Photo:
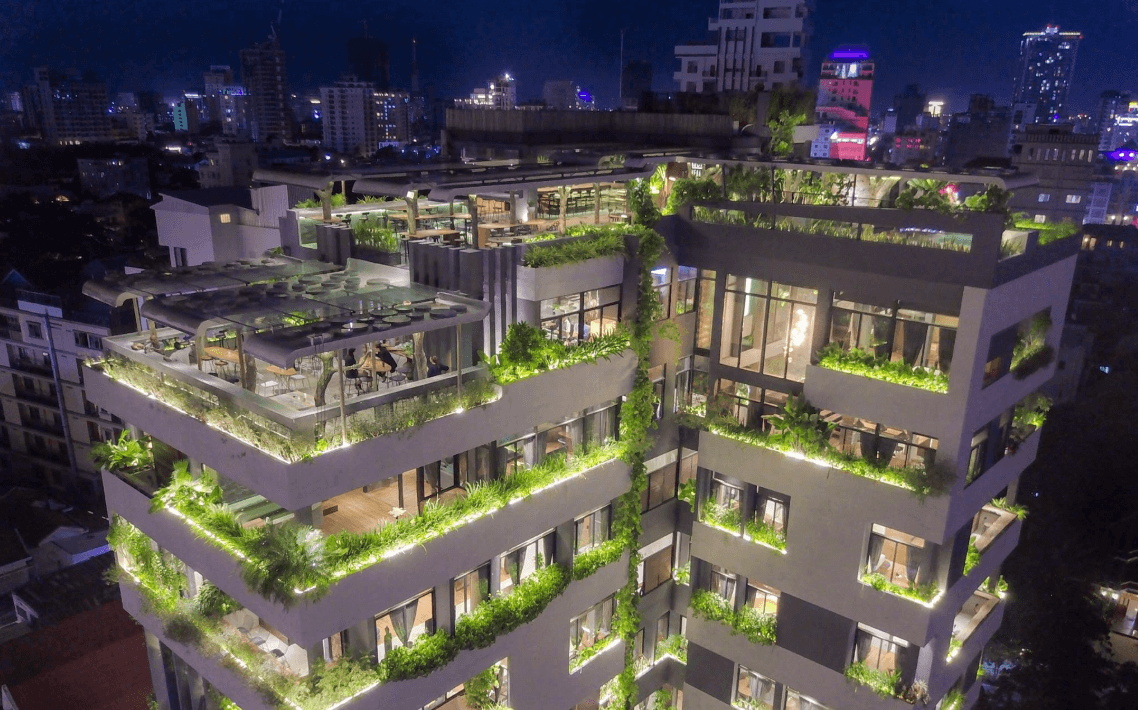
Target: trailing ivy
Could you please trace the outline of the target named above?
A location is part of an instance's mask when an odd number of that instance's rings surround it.
[[[696,590],[692,595],[690,604],[694,615],[710,621],[716,621],[731,627],[731,635],[741,634],[754,644],[771,645],[775,642],[777,634],[777,621],[775,615],[762,613],[750,606],[744,606],[736,612],[730,601],[713,592],[705,590]]]
[[[885,357],[877,357],[856,347],[846,351],[838,343],[830,343],[820,351],[818,365],[824,368],[906,386],[919,388],[938,393],[947,393],[949,383],[948,376],[941,372],[920,367],[900,361],[891,361]]]

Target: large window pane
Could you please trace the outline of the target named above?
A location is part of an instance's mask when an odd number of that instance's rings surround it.
[[[768,678],[741,665],[738,674],[734,704],[748,710],[770,710],[774,707],[775,697],[775,682]]]

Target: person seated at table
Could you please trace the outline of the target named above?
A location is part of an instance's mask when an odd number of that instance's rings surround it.
[[[376,345],[376,349],[375,358],[389,367],[388,372],[394,372],[398,368],[398,364],[394,357],[382,343]]]
[[[427,372],[427,377],[435,377],[449,371],[449,367],[440,363],[437,356],[431,356],[429,360],[429,364]]]
[[[355,354],[355,349],[353,348],[347,350],[344,360],[345,373],[347,378],[355,378],[359,377],[357,365],[358,363]]]

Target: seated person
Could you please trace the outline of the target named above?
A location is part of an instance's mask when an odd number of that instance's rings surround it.
[[[397,370],[398,364],[394,357],[383,344],[377,344],[376,348],[375,359],[387,365],[389,369],[387,372],[393,372]]]
[[[449,367],[441,364],[436,356],[431,356],[427,372],[427,377],[435,377],[449,371]]]

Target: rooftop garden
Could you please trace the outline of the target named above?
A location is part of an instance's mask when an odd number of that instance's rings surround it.
[[[590,363],[622,354],[630,347],[630,340],[627,330],[620,328],[611,333],[572,345],[548,337],[543,330],[520,320],[510,326],[497,354],[483,357],[494,380],[503,386],[547,371],[565,368],[582,363]]]
[[[190,645],[241,676],[269,702],[276,706],[304,710],[325,710],[383,683],[425,676],[450,663],[461,651],[489,647],[498,637],[531,622],[579,576],[562,566],[553,563],[536,571],[506,596],[490,597],[457,621],[453,635],[444,629],[421,637],[412,645],[391,649],[377,665],[365,658],[345,657],[333,664],[317,663],[304,678],[287,671],[220,619],[240,607],[207,583],[192,600],[185,597],[186,582],[184,566],[177,560],[155,550],[150,539],[120,517],[115,519],[108,539],[120,557],[120,581],[136,586],[148,610],[162,622],[165,634],[174,641]]]
[[[893,467],[877,460],[872,460],[840,451],[828,441],[833,425],[820,419],[817,411],[800,397],[791,397],[780,413],[766,417],[771,426],[771,432],[743,427],[734,420],[729,411],[716,404],[709,407],[710,415],[701,417],[691,411],[681,418],[682,425],[707,431],[742,443],[767,449],[867,478],[903,488],[910,491],[922,500],[926,497],[944,495],[950,490],[956,475],[947,468],[935,465],[930,467],[921,466]]]
[[[734,609],[731,602],[718,594],[705,590],[695,590],[692,595],[690,606],[695,616],[727,625],[731,628],[731,635],[744,635],[750,642],[762,645],[771,645],[775,642],[777,634],[777,620],[774,614],[763,614],[751,606],[745,605],[738,610]]]
[[[326,537],[313,527],[288,524],[244,528],[237,516],[222,504],[221,488],[209,474],[194,480],[184,468],[175,471],[171,483],[152,497],[151,512],[167,509],[184,518],[201,538],[235,556],[241,562],[243,579],[252,591],[289,607],[303,594],[321,595],[337,581],[503,509],[512,502],[523,499],[617,457],[621,452],[619,444],[610,443],[586,450],[571,459],[554,455],[535,467],[519,469],[505,478],[468,485],[465,496],[445,503],[430,501],[419,516],[404,518],[367,533],[340,532]],[[602,554],[595,562],[597,569],[606,562]]]
[[[819,354],[818,366],[829,369],[900,385],[919,388],[938,393],[947,393],[949,378],[942,372],[925,368],[900,361],[892,361],[886,357],[877,357],[868,352],[855,348],[844,350],[838,343],[830,343],[823,348]]]
[[[1043,246],[1076,235],[1081,231],[1081,227],[1068,219],[1058,222],[1038,223],[1031,216],[1024,212],[1014,214],[1013,223],[1014,228],[1022,230],[1039,230],[1039,245]]]

